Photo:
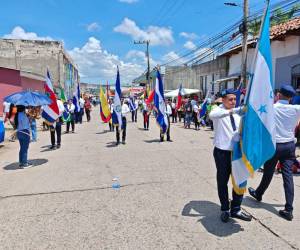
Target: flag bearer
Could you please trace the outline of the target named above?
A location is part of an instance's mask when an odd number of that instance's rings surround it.
[[[166,101],[165,104],[166,102],[166,108],[165,115],[167,116],[168,126],[166,133],[167,139],[167,141],[171,142],[170,133],[170,117],[172,114],[172,109],[170,103],[170,101]],[[164,141],[164,135],[161,130],[160,135],[160,140],[161,142]]]
[[[62,120],[62,116],[65,109],[63,104],[59,96],[56,94],[57,101],[57,105],[59,110],[59,115],[55,123],[51,125],[50,124],[50,129],[51,145],[50,149],[52,149],[52,150],[57,148],[57,149],[61,147],[61,126],[63,122]],[[56,135],[56,141],[55,138],[55,133]]]
[[[127,101],[124,101],[122,104],[122,112],[121,110],[122,116],[122,125],[121,129],[122,133],[122,144],[126,144],[126,133],[127,123],[126,114],[130,113],[130,110]],[[116,128],[116,133],[117,145],[120,144],[120,129],[118,125]]]
[[[278,161],[283,165],[282,172],[286,202],[285,209],[279,211],[279,214],[284,218],[290,221],[293,219],[294,182],[293,184],[292,166],[295,160],[295,141],[294,130],[300,118],[300,105],[291,105],[290,102],[292,98],[296,93],[291,85],[282,85],[280,90],[278,103],[274,104],[276,134],[276,151],[274,156],[264,164],[264,171],[262,179],[256,190],[250,187],[249,190],[250,195],[260,202],[264,193],[270,184]]]
[[[218,194],[221,205],[221,220],[226,223],[229,219],[229,217],[237,218],[246,221],[251,221],[252,217],[246,214],[241,211],[241,204],[243,199],[243,195],[237,194],[233,189],[232,194],[232,199],[231,203],[229,202],[228,191],[228,183],[231,173],[231,167],[233,144],[233,140],[240,135],[238,135],[238,131],[240,120],[239,113],[241,109],[239,108],[235,108],[236,102],[236,97],[234,89],[227,89],[222,92],[223,102],[221,106],[217,107],[210,112],[210,119],[213,121],[215,134],[214,139],[214,149],[213,153],[217,170],[217,180]]]

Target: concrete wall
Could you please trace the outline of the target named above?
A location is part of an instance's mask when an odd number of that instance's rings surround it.
[[[285,40],[281,41],[276,40],[271,42],[272,56],[273,78],[275,84],[275,88],[279,88],[282,83],[291,83],[291,73],[292,67],[296,66],[296,65],[300,64],[300,36],[288,36]],[[237,54],[231,54],[229,61],[229,70],[228,75],[240,74],[241,70],[241,51]],[[253,70],[251,68],[254,54],[256,50],[252,48],[248,50],[247,67],[247,71],[250,72]]]
[[[63,44],[57,41],[44,41],[24,40],[4,39],[0,39],[0,67],[10,68],[33,73],[42,77],[45,77],[48,67],[52,78],[54,86],[58,86],[59,82],[63,87],[64,85],[66,93],[71,95],[74,91],[74,86],[79,82],[78,71],[69,55],[64,51]]]
[[[191,66],[173,67],[166,67],[165,74],[165,89],[169,90],[173,90],[177,88],[181,85],[186,88],[199,89],[205,94],[208,90],[217,93],[220,89],[220,85],[216,84],[213,84],[213,82],[219,79],[223,78],[227,76],[228,66],[228,57],[218,57],[217,59],[197,65],[190,67]]]

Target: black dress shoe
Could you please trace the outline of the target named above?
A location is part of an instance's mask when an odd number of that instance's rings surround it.
[[[231,213],[231,217],[234,218],[240,219],[244,221],[250,221],[252,220],[252,216],[250,215],[245,214],[245,213],[240,210],[237,212]]]
[[[227,211],[223,211],[221,214],[220,218],[222,222],[227,223],[229,221],[230,213]]]
[[[54,145],[53,144],[50,148],[50,150],[52,150],[56,149],[56,146]]]
[[[286,211],[285,209],[283,210],[279,210],[279,214],[284,218],[289,221],[292,221],[293,220],[293,216],[292,212]]]
[[[62,146],[58,144],[56,147],[58,149]]]
[[[248,189],[249,194],[258,201],[260,202],[262,199],[262,197],[257,195],[256,190],[250,187]]]
[[[125,145],[127,143],[124,141],[122,141],[122,144]]]

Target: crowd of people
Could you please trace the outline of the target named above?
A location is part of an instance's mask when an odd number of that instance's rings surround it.
[[[241,206],[243,199],[243,195],[232,190],[232,201],[230,202],[228,191],[228,183],[232,169],[232,158],[233,142],[239,134],[238,130],[241,117],[245,111],[243,106],[236,107],[237,99],[236,89],[223,90],[221,98],[207,99],[203,101],[199,101],[191,97],[184,99],[180,105],[173,100],[165,100],[165,110],[164,114],[168,125],[166,133],[160,132],[159,138],[162,143],[165,139],[171,141],[170,131],[172,123],[183,122],[183,128],[190,129],[193,123],[197,132],[201,126],[210,127],[215,132],[213,155],[216,163],[218,194],[221,205],[221,220],[226,223],[231,217],[249,221],[253,218],[241,210]],[[283,85],[277,94],[274,105],[276,128],[276,154],[263,166],[263,176],[261,182],[257,188],[249,188],[249,194],[260,202],[271,181],[276,167],[280,164],[283,178],[286,202],[284,209],[279,211],[280,215],[288,220],[293,220],[293,202],[294,198],[293,167],[297,162],[295,154],[295,130],[300,118],[300,105],[292,104],[297,92],[289,85]],[[25,168],[31,166],[27,156],[30,140],[34,143],[37,139],[37,122],[42,111],[42,107],[27,107],[4,103],[4,122],[9,121],[15,130],[10,140],[18,139],[20,144],[19,159],[19,168]],[[56,96],[59,116],[55,123],[49,125],[51,144],[50,150],[61,148],[61,140],[62,124],[66,125],[65,133],[75,132],[75,124],[82,124],[82,118],[85,112],[87,122],[91,121],[92,100],[88,98],[80,98],[78,111],[71,99],[64,103],[57,94]],[[121,99],[121,112],[122,126],[120,127],[113,122],[113,118],[108,122],[110,132],[116,131],[116,146],[120,144],[126,144],[126,137],[127,121],[131,118],[131,123],[136,123],[138,118],[138,109],[141,112],[145,131],[149,130],[151,113],[155,118],[158,112],[152,103],[147,100],[131,97]],[[113,99],[108,99],[109,110],[113,114],[115,109]]]

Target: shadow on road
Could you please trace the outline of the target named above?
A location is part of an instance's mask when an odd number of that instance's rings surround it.
[[[116,141],[111,141],[113,142],[108,142],[106,146],[108,148],[118,147],[118,144],[117,146]]]
[[[160,140],[158,139],[153,139],[151,140],[144,140],[144,142],[149,143],[160,143]]]
[[[109,130],[105,130],[101,132],[97,132],[96,134],[105,134],[111,131]]]
[[[43,149],[44,148],[48,148],[52,146],[50,145],[45,145],[40,147]]]
[[[220,215],[220,207],[218,204],[208,201],[191,201],[185,205],[182,211],[182,216],[195,217],[199,217],[198,222],[202,222],[201,223],[209,233],[219,237],[226,237],[244,230],[236,221],[232,219],[227,223],[222,223],[219,217]]]
[[[251,208],[260,209],[264,209],[276,215],[278,215],[278,210],[275,208],[281,208],[285,206],[281,204],[271,204],[263,202],[259,202],[250,197],[245,197],[243,200],[243,205]]]
[[[32,163],[33,166],[31,167],[34,167],[42,165],[48,162],[48,160],[46,159],[33,159],[28,161],[31,163]],[[20,169],[19,166],[19,162],[14,162],[16,163],[12,163],[3,167],[3,169],[8,170],[16,170]]]
[[[143,128],[138,128],[138,130],[145,131],[147,131]]]

